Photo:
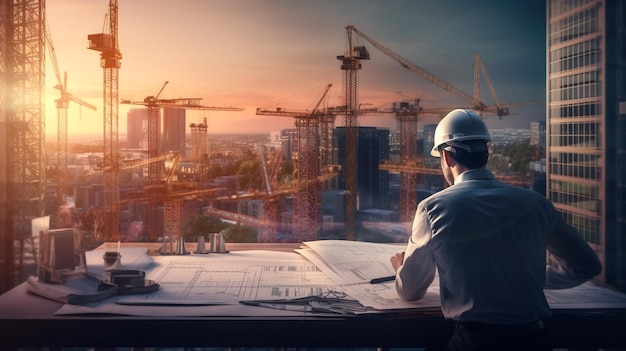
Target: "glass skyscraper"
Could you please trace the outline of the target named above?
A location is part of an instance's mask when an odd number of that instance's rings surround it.
[[[626,54],[626,2],[615,0],[547,0],[547,112],[547,158],[547,195],[569,223],[576,227],[597,253],[603,263],[604,269],[600,279],[609,284],[626,291]]]

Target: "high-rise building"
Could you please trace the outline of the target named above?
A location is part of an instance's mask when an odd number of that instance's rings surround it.
[[[532,121],[530,124],[530,145],[538,145],[540,152],[540,157],[543,157],[545,155],[546,137],[546,126],[545,121]]]
[[[163,110],[163,125],[162,142],[160,148],[160,152],[177,151],[181,157],[186,157],[186,110],[181,108],[171,108],[165,107]]]
[[[431,157],[430,153],[432,148],[434,144],[434,135],[437,125],[438,124],[426,124],[423,128],[423,144],[422,151],[423,155],[427,157]]]
[[[281,129],[279,139],[282,145],[283,154],[283,158],[287,160],[291,160],[293,156],[293,152],[297,150],[297,130],[294,128],[287,129]]]
[[[381,161],[389,159],[389,129],[370,127],[358,127],[357,166],[357,210],[376,208],[383,209],[389,209],[389,172],[378,168]],[[337,152],[337,159],[340,164],[345,164],[345,127],[337,127],[334,131],[333,140],[335,144],[334,148]],[[337,180],[339,189],[346,189],[345,184],[345,171],[343,168]]]
[[[606,283],[621,289],[626,289],[626,57],[626,2],[614,0],[547,0],[547,7],[547,156],[547,195],[568,222],[576,227],[597,253],[603,263],[604,269],[600,279]]]
[[[134,108],[129,110],[127,114],[127,142],[128,148],[135,149],[147,149],[147,108]]]

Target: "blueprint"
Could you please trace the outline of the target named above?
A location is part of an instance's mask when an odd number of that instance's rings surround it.
[[[324,272],[346,290],[348,294],[366,306],[382,310],[400,308],[429,308],[440,307],[439,292],[439,279],[437,274],[423,299],[415,302],[408,302],[400,300],[396,294],[394,282],[371,285],[367,283],[369,279],[393,275],[393,271],[389,259],[394,253],[404,251],[406,245],[388,244],[335,240],[305,242],[306,248],[297,251],[317,265]],[[596,285],[592,282],[587,282],[574,288],[555,290],[544,290],[548,303],[552,309],[601,309],[626,308],[626,294]]]
[[[124,269],[141,269],[146,271],[146,278],[156,281],[160,286],[158,291],[147,294],[113,297],[101,302],[82,305],[65,305],[55,314],[108,313],[138,315],[236,315],[285,313],[300,314],[305,312],[291,312],[241,305],[239,301],[260,300],[282,300],[344,292],[350,300],[355,299],[363,305],[382,312],[395,310],[420,309],[423,313],[440,312],[439,283],[437,275],[422,300],[410,302],[400,299],[396,293],[394,281],[377,284],[369,284],[370,279],[394,275],[389,259],[393,254],[404,250],[405,246],[401,244],[386,244],[339,240],[322,240],[303,243],[303,247],[295,252],[268,251],[264,250],[235,251],[225,254],[162,256],[150,257],[143,251],[122,250]],[[552,309],[595,309],[626,308],[626,295],[589,282],[570,289],[544,291]],[[94,265],[101,265],[101,253],[96,253],[92,260]],[[356,313],[375,313],[370,308]]]
[[[159,256],[154,258],[157,266],[147,274],[147,278],[156,281],[160,286],[159,290],[149,294],[123,296],[118,299],[117,304],[169,304],[192,305],[215,304],[235,304],[243,300],[288,299],[322,294],[337,288],[335,283],[311,262],[294,252],[238,251],[225,254],[170,256]]]
[[[377,284],[369,284],[370,279],[396,275],[390,263],[390,256],[405,249],[405,245],[387,244],[340,240],[323,240],[317,241],[305,242],[306,248],[295,250],[314,263],[328,276],[343,288],[347,294],[356,299],[363,305],[381,310],[415,308],[440,308],[439,283],[437,275],[422,300],[416,301],[405,301],[399,298],[395,290],[395,281]]]
[[[567,289],[551,290],[544,290],[545,295],[552,309],[587,309],[626,308],[626,294],[596,285],[590,281],[575,287]]]

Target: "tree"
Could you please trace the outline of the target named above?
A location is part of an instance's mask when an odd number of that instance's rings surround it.
[[[524,175],[528,172],[529,162],[539,160],[540,151],[538,145],[531,145],[529,140],[525,140],[514,144],[506,145],[503,150],[503,155],[510,158],[510,167],[511,171]]]
[[[239,185],[241,189],[259,189],[261,184],[261,167],[259,159],[255,159],[251,160],[247,160],[242,162],[236,174],[240,176],[239,181]]]
[[[226,242],[258,242],[258,233],[256,229],[250,226],[242,225],[238,223],[223,230],[222,233]]]
[[[277,177],[279,183],[287,183],[294,180],[294,166],[293,161],[289,160],[283,161],[279,169]]]
[[[195,217],[183,228],[182,233],[183,238],[187,242],[197,242],[198,236],[204,236],[207,240],[210,233],[219,233],[230,225],[225,223],[220,219],[216,217],[204,215],[200,215]]]

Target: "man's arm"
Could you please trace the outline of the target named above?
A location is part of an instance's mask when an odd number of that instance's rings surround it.
[[[601,273],[602,269],[601,262],[588,244],[574,228],[565,222],[557,211],[557,218],[552,233],[549,237],[547,247],[549,253],[553,256],[554,262],[547,267],[546,272],[546,289],[561,289],[573,287],[581,284],[591,279]]]
[[[413,225],[411,237],[409,239],[406,250],[403,254],[397,254],[391,259],[392,265],[396,271],[396,291],[401,298],[408,301],[421,299],[424,295],[435,277],[436,265],[430,248],[431,230],[426,211],[422,206],[418,206]],[[398,263],[399,257],[403,257],[403,262]]]

